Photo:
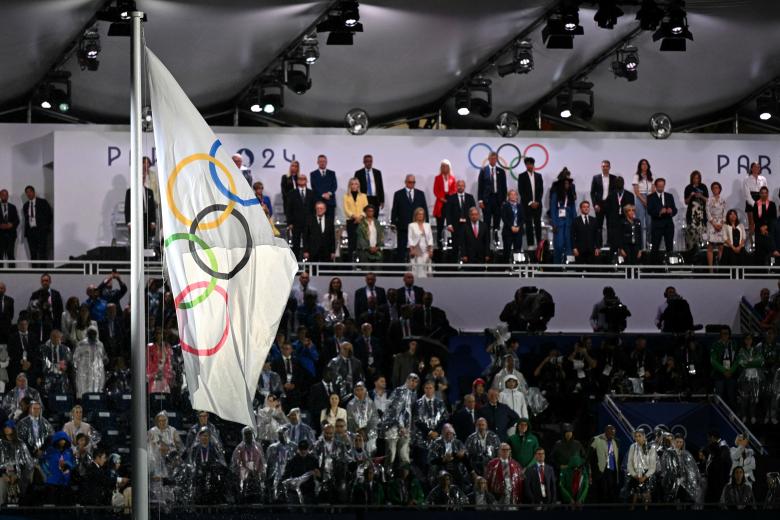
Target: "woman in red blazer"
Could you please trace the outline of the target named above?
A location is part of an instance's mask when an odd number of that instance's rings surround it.
[[[447,201],[448,196],[456,193],[456,180],[451,171],[451,164],[449,160],[443,159],[440,165],[440,173],[435,177],[433,190],[435,198],[435,202],[433,210],[433,215],[436,219],[436,240],[439,247],[442,247],[441,239],[443,230],[446,228],[446,212],[444,207]]]

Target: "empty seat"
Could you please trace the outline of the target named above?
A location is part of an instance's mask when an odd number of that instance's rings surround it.
[[[149,396],[149,410],[152,415],[156,415],[158,413],[163,410],[168,410],[172,404],[170,394],[164,393],[151,393]]]
[[[101,411],[107,411],[108,409],[105,395],[101,393],[83,393],[81,400],[81,404],[85,413],[90,414]]]
[[[118,412],[122,412],[126,411],[130,409],[132,404],[132,395],[129,393],[116,393],[110,395],[110,401],[111,407],[114,411]]]
[[[68,414],[74,406],[74,400],[73,396],[68,394],[52,393],[49,397],[47,404],[48,408],[47,412],[63,414]]]

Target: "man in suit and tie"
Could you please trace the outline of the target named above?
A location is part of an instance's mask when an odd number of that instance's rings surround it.
[[[312,189],[313,189],[316,201],[321,201],[325,203],[328,217],[333,218],[335,214],[336,202],[336,193],[338,186],[336,174],[333,170],[327,169],[327,157],[321,153],[317,158],[318,169],[310,172]]]
[[[42,319],[52,324],[53,328],[61,329],[61,319],[63,311],[63,303],[61,295],[57,290],[51,288],[51,277],[47,272],[40,276],[40,288],[32,293],[29,300],[28,308],[40,310]]]
[[[285,410],[289,410],[300,407],[303,403],[304,393],[307,383],[306,373],[294,355],[292,345],[286,341],[280,348],[281,353],[281,357],[274,360],[271,365],[272,370],[279,375],[284,390],[283,405]]]
[[[447,204],[445,209],[446,213],[447,228],[450,234],[452,241],[452,245],[456,251],[456,257],[460,259],[458,239],[462,229],[468,221],[469,210],[477,205],[472,194],[465,193],[466,183],[463,179],[457,181],[456,186],[456,193],[448,197]]]
[[[41,361],[39,336],[30,332],[29,327],[29,323],[26,313],[21,313],[16,326],[11,332],[8,339],[8,350],[9,360],[8,371],[9,381],[15,380],[18,374],[25,373],[31,385],[38,386],[38,378],[40,377]]]
[[[580,215],[575,218],[572,229],[572,239],[573,253],[577,263],[584,264],[589,264],[593,263],[598,259],[600,252],[598,245],[598,241],[600,228],[597,227],[597,220],[589,215],[590,209],[590,204],[587,200],[580,203]]]
[[[503,205],[501,209],[501,217],[503,222],[502,235],[502,239],[504,250],[504,261],[509,264],[512,260],[512,255],[514,251],[519,251],[522,249],[523,227],[523,208],[519,201],[519,196],[517,191],[513,189],[508,192],[507,200]]]
[[[525,476],[524,502],[532,504],[554,504],[557,500],[557,486],[556,482],[555,471],[553,467],[545,463],[545,453],[544,448],[538,447],[535,452],[534,457],[534,461],[530,466],[525,469]]]
[[[476,421],[480,418],[475,408],[475,397],[471,394],[466,394],[463,399],[463,407],[452,415],[451,423],[455,429],[457,438],[463,442],[472,434],[476,431]]]
[[[368,382],[373,383],[382,370],[384,362],[384,355],[380,340],[373,336],[373,324],[364,322],[361,326],[361,334],[354,340],[354,354],[360,362],[364,370]]]
[[[49,259],[48,248],[48,244],[53,222],[53,213],[50,205],[45,199],[37,197],[34,186],[26,186],[25,191],[28,200],[23,204],[23,210],[25,217],[24,233],[28,243],[31,260],[44,260]],[[33,264],[34,267],[43,267],[44,264]]]
[[[7,343],[8,337],[10,333],[13,320],[15,315],[14,312],[14,299],[6,294],[6,285],[0,280],[0,344]]]
[[[527,170],[518,176],[518,192],[520,196],[520,201],[523,207],[523,211],[526,229],[526,244],[529,249],[534,249],[537,243],[541,241],[541,229],[542,203],[544,191],[543,179],[541,175],[535,171],[535,159],[532,157],[525,157],[524,162]]]
[[[368,272],[365,277],[365,286],[357,289],[354,294],[354,317],[358,318],[364,314],[368,309],[368,299],[374,296],[377,306],[384,306],[387,302],[386,293],[384,288],[376,286],[376,275],[372,272]]]
[[[369,204],[374,206],[379,209],[384,208],[385,196],[381,170],[373,169],[373,156],[367,153],[363,158],[364,168],[356,171],[354,177],[357,178],[360,184],[360,191],[366,194]]]
[[[8,268],[14,268],[16,264],[12,261],[15,259],[15,244],[17,236],[17,228],[20,222],[16,206],[8,202],[9,197],[9,193],[5,188],[0,191],[0,266],[5,257],[8,261]]]
[[[654,185],[656,191],[647,197],[647,209],[652,221],[651,232],[652,253],[656,253],[659,250],[661,239],[663,239],[667,253],[672,252],[674,239],[674,216],[678,213],[673,196],[669,193],[665,193],[665,178],[659,178],[655,180]]]
[[[488,164],[481,169],[478,178],[478,194],[479,206],[482,211],[485,224],[489,229],[499,229],[501,222],[500,214],[502,206],[507,197],[507,188],[506,171],[497,164],[498,159],[498,155],[495,151],[491,151],[488,158]]]
[[[421,304],[424,292],[423,288],[419,287],[414,284],[415,281],[413,273],[406,271],[403,276],[403,286],[397,290],[397,305],[398,309],[406,305],[416,305]]]
[[[301,241],[309,217],[314,214],[315,195],[313,191],[307,187],[307,177],[304,173],[299,173],[296,178],[296,188],[286,195],[284,211],[286,220],[288,240],[291,236],[292,245],[292,249],[298,259],[301,260]]]
[[[624,179],[621,177],[616,177],[614,184],[614,190],[606,197],[603,210],[607,223],[607,244],[613,251],[617,249],[617,245],[620,241],[620,236],[622,229],[622,223],[624,219],[624,210],[625,206],[634,204],[634,195],[624,189]]]
[[[394,193],[393,204],[391,211],[391,223],[396,227],[397,239],[397,245],[396,260],[400,262],[406,261],[408,237],[408,226],[412,221],[414,211],[418,208],[423,208],[425,213],[425,220],[428,221],[428,209],[424,193],[422,191],[415,189],[416,180],[414,175],[409,174],[405,178],[405,187],[399,190]]]
[[[309,217],[304,233],[303,243],[304,247],[303,258],[311,262],[329,262],[335,260],[335,250],[336,244],[335,231],[332,219],[327,214],[326,204],[320,201],[315,204],[315,215]]]
[[[329,397],[336,389],[334,384],[330,379],[330,374],[326,371],[323,375],[323,379],[311,386],[308,392],[307,409],[312,420],[311,426],[319,434],[321,429],[320,422],[321,411],[329,407]]]
[[[144,227],[144,240],[145,248],[149,243],[149,238],[156,233],[157,206],[153,190],[147,187],[148,168],[151,163],[150,159],[145,157],[143,161],[144,167],[142,171],[142,186],[144,187],[143,212],[143,220],[146,224]],[[131,190],[128,188],[125,193],[124,210],[125,221],[129,230],[132,224],[131,221]]]
[[[451,331],[450,325],[445,312],[440,308],[433,306],[433,295],[429,292],[424,292],[422,300],[422,305],[414,309],[412,316],[412,331],[415,336],[426,336],[446,344],[449,338]]]
[[[606,201],[610,193],[616,189],[616,176],[610,173],[611,163],[607,160],[601,161],[601,173],[594,176],[591,183],[590,196],[594,207],[597,223],[596,223],[599,233],[599,247],[601,244],[601,236],[604,219],[605,219]]]
[[[479,220],[479,212],[476,207],[469,210],[469,223],[461,229],[460,248],[461,260],[465,263],[485,263],[489,261],[490,255],[490,232],[487,226]]]

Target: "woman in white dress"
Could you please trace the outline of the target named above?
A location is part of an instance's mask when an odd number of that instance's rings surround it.
[[[430,224],[425,221],[425,213],[423,208],[417,208],[414,213],[413,220],[408,226],[408,244],[410,260],[410,269],[416,278],[426,278],[430,272],[430,268],[433,246],[433,239],[432,230]]]
[[[707,261],[711,271],[713,264],[713,246],[717,246],[719,261],[723,254],[723,226],[725,223],[726,209],[726,202],[721,196],[722,188],[720,182],[713,182],[710,187],[711,195],[707,200],[706,206],[707,220]]]
[[[651,223],[649,214],[647,211],[647,197],[655,191],[653,184],[653,176],[649,162],[644,158],[639,160],[636,173],[632,181],[633,191],[636,200],[635,209],[635,218],[640,220],[645,236],[643,243],[650,244],[650,233]]]

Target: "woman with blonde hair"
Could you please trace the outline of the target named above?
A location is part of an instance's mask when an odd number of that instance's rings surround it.
[[[343,197],[343,209],[346,221],[346,226],[348,238],[348,250],[350,261],[356,247],[357,228],[364,216],[364,209],[368,204],[368,200],[366,194],[360,192],[360,184],[358,179],[353,177],[348,181],[348,190]]]
[[[425,221],[425,210],[422,208],[417,208],[414,212],[412,221],[408,226],[408,246],[410,261],[410,269],[416,278],[425,278],[429,275],[433,248],[433,239],[432,230],[430,224]]]

